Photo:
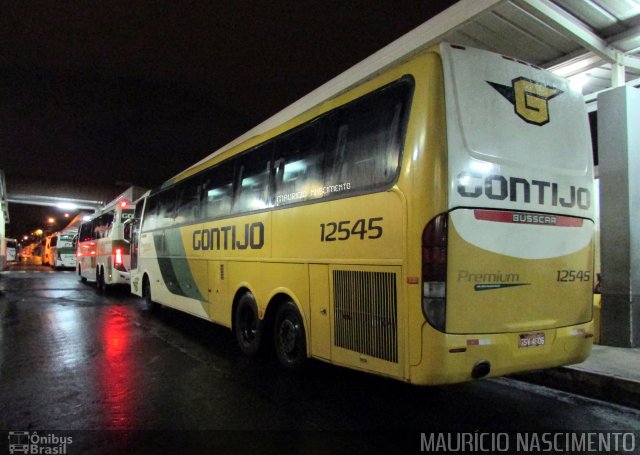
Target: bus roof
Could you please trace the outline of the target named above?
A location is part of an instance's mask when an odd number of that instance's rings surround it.
[[[103,213],[113,208],[122,201],[126,201],[129,205],[133,205],[133,203],[139,199],[148,190],[144,188],[135,186],[131,186],[126,190],[115,198],[112,201],[105,205],[105,207],[95,213]]]

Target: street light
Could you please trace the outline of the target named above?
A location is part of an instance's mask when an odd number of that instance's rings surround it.
[[[73,203],[68,203],[62,202],[55,205],[60,209],[65,210],[77,210],[78,208],[78,206],[77,205]]]

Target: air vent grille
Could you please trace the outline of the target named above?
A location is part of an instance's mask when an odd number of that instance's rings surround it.
[[[335,345],[347,349],[366,355],[396,363],[398,362],[397,330],[397,304],[396,277],[395,273],[377,272],[349,271],[338,270],[333,272],[335,340]]]

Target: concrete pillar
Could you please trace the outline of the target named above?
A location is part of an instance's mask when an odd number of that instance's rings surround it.
[[[626,86],[613,89],[598,95],[598,135],[600,190],[601,252],[602,280],[601,344],[623,347],[640,347],[640,90]]]

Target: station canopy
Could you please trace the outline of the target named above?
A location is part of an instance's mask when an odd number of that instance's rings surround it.
[[[446,40],[459,44],[482,48],[520,59],[550,70],[559,75],[570,79],[576,86],[581,87],[586,100],[592,110],[596,108],[595,103],[598,92],[623,85],[640,86],[640,0],[513,0],[478,2],[483,4],[473,16],[466,19],[450,14],[457,5],[442,13],[442,20],[451,21],[451,31],[446,34]]]
[[[193,166],[200,164],[215,155],[296,116],[314,106],[345,91],[395,63],[442,41],[484,49],[531,63],[567,78],[581,89],[590,112],[597,109],[597,94],[608,89],[625,85],[640,87],[640,0],[460,0],[447,9],[326,83]]]

